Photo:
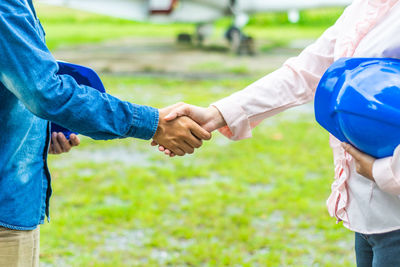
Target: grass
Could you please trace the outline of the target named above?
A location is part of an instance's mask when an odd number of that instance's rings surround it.
[[[331,152],[328,145],[328,135],[314,122],[312,114],[294,111],[268,119],[254,130],[254,138],[238,142],[231,142],[217,133],[197,154],[182,158],[169,159],[160,154],[145,141],[133,140],[95,141],[82,137],[82,145],[70,153],[59,156],[50,156],[49,163],[52,172],[54,194],[51,201],[52,222],[41,227],[41,260],[44,266],[335,266],[353,266],[352,234],[327,215],[325,200],[329,194],[333,175]],[[161,107],[181,101],[204,106],[248,85],[253,81],[247,78],[214,81],[162,78],[149,78],[102,76],[108,92],[123,99],[137,103]],[[160,26],[129,22],[83,13],[74,13],[41,6],[38,12],[47,31],[47,38],[52,49],[64,45],[94,42],[133,35],[147,37],[157,34],[168,36],[191,25]],[[264,27],[261,23],[249,25],[248,30],[263,37],[297,29],[293,34],[303,39],[316,35],[322,27],[291,25]],[[247,72],[246,66],[239,66],[235,71],[239,73]]]
[[[352,235],[328,216],[324,204],[329,192],[333,175],[327,134],[317,126],[309,114],[293,117],[284,114],[267,121],[255,130],[253,139],[236,142],[230,142],[218,134],[192,157],[168,159],[159,154],[144,141],[122,140],[97,142],[84,138],[82,146],[69,154],[51,157],[50,164],[53,175],[54,196],[52,200],[52,223],[42,227],[42,261],[52,266],[62,264],[73,266],[332,266],[336,265],[351,266],[353,262]],[[135,78],[118,78],[110,76],[103,78],[111,93],[127,100],[161,107],[181,100],[200,105],[205,105],[249,84],[247,80],[214,82],[183,80]]]

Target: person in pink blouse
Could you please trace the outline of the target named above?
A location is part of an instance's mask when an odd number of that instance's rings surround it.
[[[282,67],[244,89],[205,108],[197,107],[183,103],[165,118],[171,120],[179,116],[189,116],[211,132],[217,129],[231,140],[239,140],[251,137],[253,128],[265,119],[289,108],[307,103],[313,100],[316,88],[323,74],[334,61],[342,57],[380,57],[400,58],[400,0],[355,0],[332,27],[327,30],[317,41],[308,47],[298,56],[287,60]],[[355,232],[355,247],[357,259],[357,266],[400,266],[400,148],[396,149],[392,157],[375,159],[359,151],[348,144],[343,144],[331,135],[330,144],[333,150],[336,176],[332,188],[332,193],[327,201],[329,213],[349,229]],[[171,151],[160,146],[160,150],[173,155]]]

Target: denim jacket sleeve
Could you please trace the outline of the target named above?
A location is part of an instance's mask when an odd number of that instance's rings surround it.
[[[151,107],[138,105],[120,100],[108,94],[101,93],[91,87],[78,85],[73,78],[67,75],[57,75],[58,65],[48,49],[40,33],[41,29],[39,23],[24,0],[1,0],[0,8],[0,82],[9,90],[35,115],[46,120],[52,121],[69,129],[90,137],[94,139],[109,139],[131,137],[149,139],[154,135],[158,125],[158,110]]]

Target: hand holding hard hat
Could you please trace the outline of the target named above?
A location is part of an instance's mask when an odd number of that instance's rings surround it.
[[[361,151],[377,158],[392,156],[395,149],[400,143],[400,60],[388,58],[342,58],[331,65],[323,76],[318,86],[315,97],[315,115],[318,123],[341,141],[349,143]]]

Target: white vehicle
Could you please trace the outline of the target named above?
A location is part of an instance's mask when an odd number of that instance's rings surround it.
[[[353,0],[248,0],[37,0],[44,3],[63,6],[135,21],[145,21],[161,23],[183,22],[188,23],[192,23],[197,25],[196,38],[201,42],[210,32],[210,25],[219,18],[229,15],[234,16],[234,21],[233,26],[228,33],[228,38],[235,49],[239,49],[242,43],[250,40],[246,36],[241,33],[241,29],[248,23],[248,15],[262,12],[285,11],[289,12],[289,17],[290,21],[295,22],[299,19],[299,10],[317,7],[332,6],[345,6],[351,3]],[[191,37],[187,35],[181,35],[179,39],[182,41],[191,41]]]

